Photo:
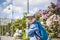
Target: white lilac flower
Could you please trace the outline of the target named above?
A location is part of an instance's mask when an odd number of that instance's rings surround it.
[[[47,19],[46,24],[48,26],[53,25],[51,23],[54,21],[58,21],[59,25],[60,23],[60,17],[59,16],[54,14],[55,15],[53,15]],[[56,19],[56,17],[57,17],[57,18]]]

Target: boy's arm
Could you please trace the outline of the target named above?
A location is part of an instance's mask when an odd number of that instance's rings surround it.
[[[33,32],[38,30],[38,25],[36,25],[32,24],[28,30],[28,35],[32,34]]]

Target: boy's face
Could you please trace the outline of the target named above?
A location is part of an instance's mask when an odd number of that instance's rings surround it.
[[[34,17],[28,17],[27,20],[28,18],[28,23],[31,24],[36,20]]]

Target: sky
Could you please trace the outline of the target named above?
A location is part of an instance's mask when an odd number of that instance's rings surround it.
[[[23,13],[26,12],[27,12],[27,0],[0,0],[0,18],[6,18],[4,17],[8,18],[12,18],[12,12],[13,14],[13,18],[15,19],[22,18],[23,17]],[[31,13],[35,13],[37,11],[41,9],[43,10],[47,9],[47,8],[50,4],[50,2],[52,2],[56,3],[58,1],[56,0],[29,0],[29,12]]]

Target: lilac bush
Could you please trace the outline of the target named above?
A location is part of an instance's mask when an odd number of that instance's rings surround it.
[[[59,2],[56,4],[55,4],[51,2],[51,5],[47,7],[49,8],[46,10],[40,10],[36,12],[41,15],[40,18],[41,21],[42,19],[43,24],[50,35],[51,32],[53,34],[49,36],[54,37],[59,37],[57,36],[59,32],[60,34],[60,29],[59,31],[60,27],[60,10],[59,6],[60,8],[60,3]]]

